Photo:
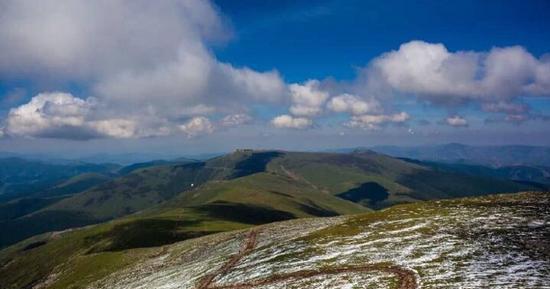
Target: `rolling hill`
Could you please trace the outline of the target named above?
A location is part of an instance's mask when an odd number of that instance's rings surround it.
[[[33,194],[41,194],[59,185],[71,178],[80,175],[90,173],[108,175],[119,168],[119,165],[109,164],[93,164],[78,162],[49,162],[12,157],[10,158],[4,158],[0,159],[0,202],[4,202],[24,197],[34,197]]]
[[[512,192],[532,188],[527,185],[518,184],[507,180],[443,171],[368,151],[346,154],[239,150],[233,153],[205,161],[179,164],[163,164],[137,169],[128,174],[93,187],[85,191],[52,203],[28,214],[2,222],[2,227],[11,234],[1,235],[0,245],[5,246],[40,233],[99,223],[136,213],[143,214],[148,210],[156,209],[159,215],[179,216],[182,211],[200,211],[202,215],[220,212],[235,212],[226,216],[229,220],[263,210],[264,214],[273,216],[258,223],[308,216],[329,216],[360,212],[360,209],[378,209],[401,203],[424,200],[471,196],[502,192]],[[173,210],[169,214],[161,210]],[[181,221],[188,215],[182,214]]]
[[[86,190],[97,185],[104,183],[112,179],[111,175],[96,173],[83,173],[85,174],[78,175],[51,187],[46,189],[27,194],[23,197],[12,200],[6,202],[0,203],[0,222],[12,220],[30,214],[43,208],[56,203],[63,199]]]
[[[455,163],[446,163],[427,161],[420,161],[408,159],[404,159],[404,160],[426,166],[432,167],[433,169],[460,173],[475,176],[483,176],[507,180],[511,180],[518,183],[528,184],[532,186],[540,188],[542,190],[548,190],[550,187],[550,167],[540,166],[529,166],[523,165],[499,167],[496,168],[478,165]]]
[[[111,289],[142,288],[187,288],[191,289],[230,288],[408,288],[545,288],[549,281],[550,261],[548,235],[550,231],[550,193],[522,193],[397,205],[385,210],[348,216],[298,219],[191,239],[165,246],[131,247],[129,241],[134,236],[122,233],[132,227],[123,225],[134,217],[80,229],[41,235],[0,251],[0,288],[107,288]],[[210,219],[199,224],[188,218],[186,227],[209,227],[235,229],[248,227],[235,222],[223,222]],[[171,222],[157,223],[141,222],[140,226],[144,231],[158,226],[171,227]],[[129,238],[117,241],[116,232]],[[156,220],[166,221],[170,219],[157,215]]]

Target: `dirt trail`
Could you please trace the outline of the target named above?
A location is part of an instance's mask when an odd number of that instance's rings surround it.
[[[223,276],[233,269],[240,260],[251,252],[256,247],[258,231],[253,229],[247,236],[242,245],[238,253],[234,255],[219,269],[212,273],[205,276],[198,281],[196,289],[238,289],[253,288],[258,286],[267,285],[284,281],[293,280],[298,280],[317,276],[330,275],[335,275],[347,273],[358,273],[383,272],[395,275],[398,279],[398,284],[397,289],[418,289],[418,283],[416,279],[416,274],[410,269],[400,266],[386,263],[376,264],[369,264],[361,266],[347,266],[314,270],[303,270],[295,272],[282,274],[275,274],[265,278],[241,283],[221,285],[215,285],[214,278]]]
[[[213,283],[213,279],[218,276],[222,276],[226,274],[245,256],[255,248],[258,232],[255,230],[251,230],[247,236],[239,252],[231,257],[221,268],[212,273],[207,275],[200,279],[196,288],[197,289],[202,289],[215,288],[211,284]]]

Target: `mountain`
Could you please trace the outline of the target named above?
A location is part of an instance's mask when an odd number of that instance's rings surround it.
[[[550,167],[550,147],[544,147],[520,145],[486,146],[472,146],[454,143],[444,145],[403,147],[395,146],[380,146],[369,148],[375,151],[396,157],[441,162],[472,164],[495,167],[516,166],[541,166]]]
[[[164,246],[132,247],[128,240],[142,240],[131,234],[124,234],[129,228],[119,221],[73,230],[41,235],[0,251],[0,288],[107,288],[111,289],[150,288],[305,288],[461,288],[545,288],[549,281],[550,253],[550,193],[523,193],[421,202],[398,205],[385,210],[354,215],[325,218],[304,218],[196,238]],[[157,224],[141,223],[142,232],[162,225],[170,227],[164,218],[157,216]],[[206,224],[194,223],[193,228],[206,227]],[[213,227],[221,228],[220,223],[210,223]],[[117,240],[117,234],[121,237],[125,235],[127,239]]]
[[[158,160],[162,160],[166,161],[181,158],[179,155],[171,153],[139,153],[122,153],[118,154],[114,153],[104,153],[85,156],[80,157],[75,160],[88,163],[94,163],[98,164],[103,163],[114,163],[125,166],[137,163],[144,163],[153,161]]]
[[[196,225],[187,222],[189,218],[200,221],[204,218],[249,225],[309,216],[333,216],[389,207],[395,204],[424,200],[471,196],[502,192],[513,192],[534,187],[501,179],[442,170],[390,157],[370,151],[366,151],[347,154],[238,150],[236,152],[201,162],[159,165],[142,168],[63,199],[44,206],[35,211],[0,223],[6,233],[0,236],[0,248],[40,233],[94,224],[134,214],[138,216],[169,215],[167,221],[180,231]],[[140,230],[138,225],[132,225],[132,230]],[[254,219],[258,212],[265,217]],[[180,238],[167,238],[167,243]],[[147,234],[159,233],[153,230]]]
[[[107,175],[96,173],[83,173],[85,174],[78,175],[52,187],[39,191],[25,195],[24,197],[0,203],[0,223],[16,219],[23,216],[30,214],[55,203],[74,194],[84,191],[92,187],[108,181],[112,179],[112,177]]]
[[[457,163],[446,163],[427,161],[421,161],[403,158],[404,160],[426,166],[429,166],[435,169],[440,170],[456,172],[476,176],[484,176],[514,181],[518,183],[526,184],[545,190],[550,189],[550,167],[538,166],[531,166],[521,165],[515,166],[495,167]]]
[[[0,159],[0,202],[4,202],[10,200],[23,197],[27,197],[33,194],[43,192],[73,177],[87,173],[109,174],[120,166],[109,164],[93,164],[78,162],[50,162],[24,159],[12,157],[13,158],[4,158]]]
[[[136,163],[129,165],[123,167],[118,170],[118,174],[125,175],[140,169],[150,168],[151,167],[165,165],[170,165],[170,164],[174,165],[190,163],[197,162],[197,160],[190,159],[181,157],[175,160],[170,161],[162,160],[155,160],[146,162]]]

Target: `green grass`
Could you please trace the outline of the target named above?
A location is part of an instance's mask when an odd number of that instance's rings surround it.
[[[439,169],[410,162],[367,151],[359,153],[347,154],[323,153],[287,153],[281,157],[272,161],[268,166],[268,170],[280,174],[286,174],[298,180],[302,180],[317,189],[332,194],[340,194],[368,182],[374,182],[385,188],[389,193],[388,198],[371,208],[382,208],[401,203],[406,203],[414,201],[482,195],[495,193],[514,192],[531,189],[532,187],[515,183],[511,181],[484,176],[476,176]]]
[[[334,196],[367,182],[375,182],[387,189],[390,194],[383,206],[418,200],[434,199],[519,190],[521,186],[504,181],[440,171],[373,153],[348,154],[286,153],[276,157],[263,165],[254,166],[242,161],[254,153],[240,152],[201,163],[148,167],[100,185],[12,222],[0,226],[11,234],[2,234],[0,245],[13,243],[19,240],[42,232],[86,225],[117,218],[108,222],[60,234],[46,234],[32,238],[0,251],[0,288],[25,288],[42,281],[53,273],[60,272],[49,288],[78,288],[137,262],[161,246],[204,235],[247,228],[257,224],[296,218],[364,213],[370,209]],[[308,237],[311,242],[334,235],[354,234],[357,226],[408,214],[413,211],[422,211],[426,203],[416,203],[352,217],[347,226],[334,226],[318,232]],[[433,210],[441,208],[439,214],[445,214],[446,208],[429,203]]]
[[[42,280],[56,270],[62,270],[61,279],[52,284],[53,288],[72,288],[78,285],[74,280],[83,279],[91,282],[108,273],[102,271],[86,274],[94,270],[98,263],[107,262],[102,268],[106,271],[117,270],[134,262],[137,257],[127,258],[146,248],[159,246],[214,233],[246,228],[257,224],[301,217],[311,217],[328,212],[335,215],[365,212],[367,209],[358,205],[315,190],[307,184],[293,181],[283,176],[269,173],[259,173],[236,179],[212,182],[194,190],[183,193],[174,200],[139,213],[105,223],[65,233],[57,237],[52,237],[48,234],[26,240],[0,252],[0,280],[5,283],[0,288],[18,288],[28,286]],[[41,240],[47,243],[27,250],[22,249]],[[67,268],[62,264],[71,264]]]
[[[143,212],[105,223],[58,234],[49,233],[34,237],[0,251],[0,288],[28,288],[37,283],[44,280],[53,273],[58,273],[51,281],[49,288],[82,288],[116,271],[122,270],[145,259],[162,252],[161,245],[169,244],[190,238],[220,232],[242,229],[252,227],[251,223],[236,221],[230,217],[223,218],[210,214],[204,208],[209,206],[229,203],[219,203],[229,198],[236,204],[249,205],[251,201],[259,198],[250,199],[251,194],[239,194],[239,191],[250,191],[260,184],[266,184],[266,190],[276,187],[287,191],[288,195],[302,198],[313,192],[303,192],[307,185],[295,187],[287,183],[279,176],[267,173],[261,173],[242,178],[215,183],[205,187],[207,197],[189,207],[181,207],[174,204],[161,206]],[[399,205],[383,210],[350,216],[345,223],[319,230],[297,241],[305,241],[312,244],[335,237],[352,236],[363,231],[365,227],[375,222],[404,219],[412,217],[419,218],[436,215],[444,217],[456,206],[483,206],[506,205],[507,200],[520,200],[532,198],[533,194],[514,194],[442,201],[433,201]],[[268,202],[289,196],[275,194],[263,198],[254,206],[288,212],[296,210],[298,201],[285,203],[280,200],[271,207],[267,207]],[[382,231],[400,229],[401,224],[389,223],[368,237],[377,239]],[[277,260],[290,260],[302,257],[289,254],[279,256]],[[336,210],[341,203],[321,204]],[[307,255],[316,254],[313,249],[302,253]],[[350,208],[356,209],[355,204],[351,204]],[[182,203],[185,198],[178,198]],[[193,191],[187,197],[191,198]],[[308,215],[302,211],[302,216]]]
[[[335,197],[317,190],[306,183],[293,180],[287,177],[272,173],[258,173],[246,177],[225,181],[220,181],[208,184],[196,191],[190,191],[184,194],[179,198],[169,203],[168,206],[195,206],[215,202],[225,202],[258,205],[292,213],[298,217],[315,216],[306,212],[303,208],[307,206],[331,211],[338,215],[363,212],[367,209],[355,204]]]
[[[237,204],[243,208],[259,207],[289,213],[296,217],[326,216],[364,212],[364,206],[377,209],[414,201],[489,194],[493,193],[518,191],[530,187],[507,181],[443,171],[370,152],[347,154],[321,153],[272,152],[240,151],[203,162],[158,165],[140,168],[131,173],[106,182],[104,178],[95,174],[81,175],[57,187],[58,192],[98,184],[87,190],[56,202],[39,204],[32,209],[36,212],[25,212],[26,216],[3,222],[2,226],[9,229],[9,234],[0,238],[0,247],[7,245],[39,233],[95,223],[118,218],[155,207],[174,208],[199,206],[215,202]],[[351,189],[357,188],[368,182],[376,183],[389,192],[387,198],[374,203],[368,201],[368,191],[365,199],[355,204],[335,196]]]
[[[84,173],[71,178],[51,188],[45,192],[39,195],[44,196],[51,196],[72,195],[81,192],[98,185],[106,182],[112,179],[112,177],[106,174],[96,173]]]

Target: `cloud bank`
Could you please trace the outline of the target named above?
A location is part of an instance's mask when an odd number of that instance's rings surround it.
[[[88,88],[92,97],[70,95],[65,93],[44,93],[37,95],[28,103],[13,109],[8,115],[5,131],[10,135],[25,136],[85,139],[95,137],[147,137],[176,132],[174,128],[198,117],[214,114],[222,115],[244,110],[253,103],[274,103],[284,100],[288,89],[277,71],[259,72],[245,67],[240,68],[218,61],[207,46],[225,39],[229,33],[217,9],[208,1],[177,0],[169,1],[59,1],[47,0],[38,2],[25,1],[2,1],[0,12],[0,76],[7,78],[26,78],[42,81],[48,79],[56,83],[75,83]],[[238,125],[241,121],[224,121],[225,126],[232,124]]]
[[[250,124],[255,107],[260,104],[276,112],[285,107],[288,111],[271,119],[261,119],[256,123],[269,124],[274,128],[301,129],[316,127],[317,120],[332,115],[344,116],[347,120],[341,123],[347,128],[381,129],[389,125],[405,125],[416,116],[398,105],[408,100],[444,110],[451,116],[442,123],[453,126],[468,126],[467,118],[457,115],[464,106],[473,105],[486,114],[496,114],[511,122],[520,123],[536,117],[524,100],[525,96],[550,97],[550,57],[535,57],[521,46],[495,47],[488,51],[449,51],[443,44],[412,41],[402,44],[398,49],[381,54],[360,70],[356,79],[343,82],[313,79],[296,83],[286,83],[278,70],[259,71],[218,61],[210,47],[229,40],[232,32],[220,11],[209,1],[183,0],[155,1],[100,0],[96,1],[75,0],[13,1],[0,1],[0,78],[46,83],[51,86],[73,84],[81,87],[82,95],[54,90],[40,92],[26,103],[10,109],[5,120],[0,123],[0,136],[60,138],[85,140],[95,138],[139,138],[179,134],[190,137],[214,133],[219,129]]]

